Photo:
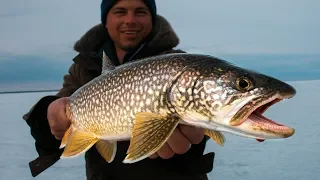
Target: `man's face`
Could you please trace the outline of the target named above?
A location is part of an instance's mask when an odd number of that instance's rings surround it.
[[[106,17],[107,24],[106,22],[106,27],[111,38],[114,42],[116,47],[127,51],[135,47],[151,32],[152,28],[152,17],[150,11],[147,7],[142,0],[119,0],[110,10]]]

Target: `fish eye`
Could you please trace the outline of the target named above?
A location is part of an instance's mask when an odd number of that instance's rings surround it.
[[[242,78],[238,78],[236,82],[236,85],[239,90],[248,90],[250,88],[252,83],[251,82],[248,78],[244,77],[240,77]]]

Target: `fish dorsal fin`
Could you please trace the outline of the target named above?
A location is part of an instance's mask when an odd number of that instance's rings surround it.
[[[104,50],[103,52],[102,65],[102,73],[106,72],[107,71],[115,69],[115,65],[113,65],[113,64],[109,58],[106,54]]]

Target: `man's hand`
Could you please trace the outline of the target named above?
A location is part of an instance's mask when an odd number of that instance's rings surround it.
[[[71,123],[71,122],[70,118],[69,120],[66,114],[66,107],[68,100],[67,96],[56,100],[51,103],[48,108],[47,117],[51,131],[51,132],[55,137],[56,139],[60,140],[63,138],[64,134],[69,127]]]
[[[168,159],[172,157],[173,157],[174,154],[183,154],[187,152],[193,143],[194,144],[198,144],[203,140],[204,136],[204,130],[201,128],[197,128],[192,126],[182,125],[178,125],[178,126],[168,140],[156,153],[149,157],[153,159],[158,157],[159,156],[164,159]]]

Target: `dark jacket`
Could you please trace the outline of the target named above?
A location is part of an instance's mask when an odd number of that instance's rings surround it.
[[[44,97],[23,117],[31,128],[31,133],[35,140],[35,144],[39,157],[30,163],[31,172],[34,177],[58,161],[63,149],[59,149],[60,141],[55,139],[50,130],[47,118],[47,108],[51,102],[61,97],[68,97],[79,88],[97,76],[101,75],[101,51],[105,50],[108,55],[115,65],[119,65],[113,45],[104,26],[100,24],[90,29],[80,40],[75,43],[74,49],[80,53],[72,60],[74,61],[69,70],[69,74],[65,75],[63,86],[55,96],[48,96]],[[163,179],[161,177],[179,179],[199,179],[206,178],[206,174],[212,170],[213,165],[214,153],[203,155],[206,142],[205,138],[200,144],[192,146],[188,152],[182,155],[176,155],[167,161],[160,158],[153,160],[148,158],[142,161],[132,164],[123,164],[122,161],[125,157],[127,149],[129,145],[129,141],[118,142],[117,154],[113,163],[109,164],[103,159],[97,151],[94,146],[85,154],[87,179],[126,179],[130,178],[137,179]],[[168,53],[183,53],[184,51],[173,49],[179,44],[179,39],[168,22],[162,17],[158,15],[157,21],[150,36],[147,41],[134,51],[125,56],[124,63],[137,59],[154,55]]]

